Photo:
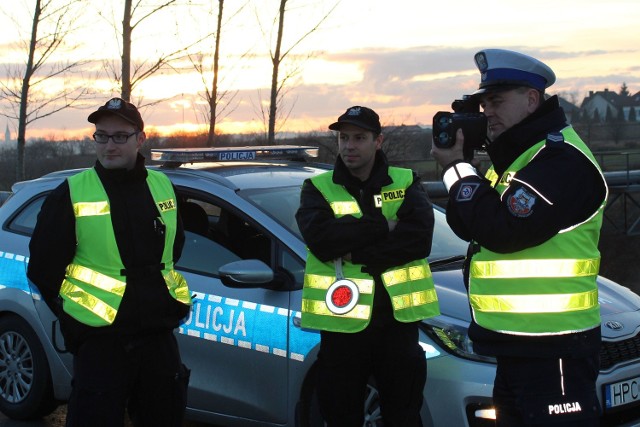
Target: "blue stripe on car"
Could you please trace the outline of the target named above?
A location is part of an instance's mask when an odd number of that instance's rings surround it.
[[[26,276],[28,258],[24,256],[0,251],[0,286],[15,288],[27,292],[31,292]]]
[[[208,294],[197,293],[194,297],[194,306],[189,317],[180,327],[179,332],[183,334],[239,347],[255,350],[303,362],[310,350],[319,343],[320,337],[319,332],[302,330],[294,325],[294,320],[300,313],[286,309]],[[289,345],[287,345],[287,329],[289,333]]]
[[[271,354],[302,362],[320,341],[320,334],[316,331],[304,330],[293,324],[300,316],[300,312],[272,306],[207,294],[198,293],[194,297],[194,307],[186,321],[180,325],[179,332],[186,335]],[[0,286],[19,289],[29,294],[37,288],[30,288],[26,275],[28,257],[0,251]],[[433,357],[439,354],[434,348],[435,355],[427,351],[427,358]],[[289,341],[287,346],[287,329],[289,333]],[[40,296],[35,292],[34,297]]]

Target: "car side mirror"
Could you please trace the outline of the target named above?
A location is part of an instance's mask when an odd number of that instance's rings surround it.
[[[272,269],[262,261],[255,259],[250,259],[231,262],[221,266],[218,270],[222,283],[226,286],[233,288],[247,288],[262,287],[271,283],[274,278],[274,273]]]

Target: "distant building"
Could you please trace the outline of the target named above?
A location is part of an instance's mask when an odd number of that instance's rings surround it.
[[[5,149],[10,148],[13,146],[12,142],[11,133],[9,128],[8,123],[6,125],[4,141],[4,144],[0,144],[0,149]]]
[[[588,96],[583,100],[581,107],[581,115],[580,119],[583,121],[600,122],[622,121],[623,122],[636,122],[640,121],[640,91],[631,96],[626,90],[626,86],[624,84],[620,94],[606,89],[603,91],[590,91]]]

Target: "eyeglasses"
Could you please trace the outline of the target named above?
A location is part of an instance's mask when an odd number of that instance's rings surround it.
[[[129,139],[132,135],[137,135],[141,131],[136,131],[129,134],[123,133],[118,133],[111,135],[105,133],[101,133],[97,132],[93,134],[93,139],[97,142],[95,143],[104,144],[108,143],[109,139],[111,138],[115,144],[125,144]]]

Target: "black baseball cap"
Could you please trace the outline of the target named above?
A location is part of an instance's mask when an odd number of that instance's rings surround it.
[[[101,118],[107,115],[116,115],[138,127],[142,132],[144,129],[144,123],[140,114],[135,105],[120,98],[112,98],[94,112],[88,116],[88,121],[95,124]]]
[[[377,134],[381,134],[381,126],[378,114],[376,112],[369,108],[361,106],[353,106],[348,108],[345,113],[341,115],[335,123],[329,125],[329,129],[332,130],[339,131],[343,124],[350,124],[373,132]]]

